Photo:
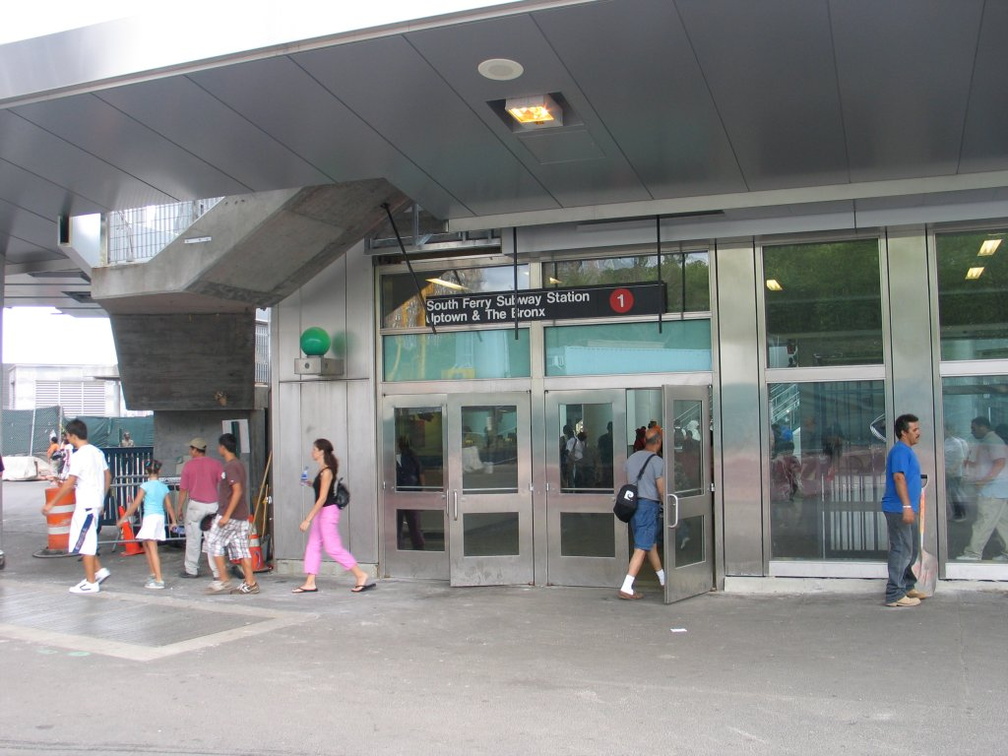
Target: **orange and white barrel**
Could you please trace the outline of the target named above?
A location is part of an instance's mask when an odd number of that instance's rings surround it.
[[[70,491],[61,503],[52,508],[46,515],[47,525],[47,550],[54,552],[67,552],[69,548],[69,537],[71,521],[75,506],[75,499],[74,492]],[[61,487],[51,487],[45,490],[46,503],[54,500]]]

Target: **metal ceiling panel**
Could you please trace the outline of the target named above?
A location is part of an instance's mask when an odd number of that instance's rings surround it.
[[[832,50],[828,8],[826,0],[781,0],[771,3],[742,0],[676,0],[687,34],[741,167],[747,188],[754,191],[802,186],[844,183],[848,182],[847,159]]]
[[[434,184],[417,166],[384,139],[305,71],[286,56],[255,61],[203,71],[189,76],[198,84],[335,182],[344,182],[383,177],[395,177],[395,185],[408,196],[423,190],[429,211],[440,217],[454,211],[469,216],[457,200]],[[311,117],[291,117],[309,112]]]
[[[853,182],[957,173],[957,169],[984,0],[893,0],[881,3],[871,0],[846,0],[830,4],[840,89]]]
[[[1008,39],[1008,3],[991,3],[984,4],[983,19],[970,93],[959,168],[960,172],[1003,170],[1008,168],[1008,78],[1008,67],[1005,62],[1005,44]]]
[[[121,112],[98,97],[88,94],[17,107],[14,112],[38,126],[162,192],[171,201],[243,193],[249,191],[243,185],[141,123]]]
[[[104,91],[95,95],[238,182],[247,191],[260,191],[322,184],[329,182],[329,178],[184,75]]]
[[[530,15],[522,14],[507,17],[469,23],[463,28],[437,28],[408,34],[407,39],[453,90],[463,98],[478,118],[548,191],[564,207],[611,202],[642,201],[652,198],[568,70],[567,63],[559,58]],[[513,97],[558,92],[568,106],[564,116],[564,126],[526,135],[512,131],[488,103]],[[491,81],[477,72],[480,61],[493,57],[505,57],[519,62],[524,68],[523,76],[511,81]]]
[[[53,221],[58,213],[86,214],[116,207],[135,207],[171,201],[168,196],[73,145],[65,140],[34,125],[9,110],[0,110],[0,155],[9,162],[64,189],[68,205],[56,208],[28,208],[41,214],[52,213]]]
[[[599,3],[573,8],[535,13],[536,21],[593,108],[598,117],[654,198],[745,191],[742,175],[713,102],[674,6],[665,0],[628,0],[618,3]]]
[[[295,54],[293,58],[390,143],[413,160],[430,178],[461,201],[470,213],[486,214],[507,208],[533,210],[556,208],[558,203],[472,111],[471,105],[462,100],[402,37],[398,36]],[[430,205],[422,194],[413,198],[426,208]],[[387,177],[395,185],[395,176]]]

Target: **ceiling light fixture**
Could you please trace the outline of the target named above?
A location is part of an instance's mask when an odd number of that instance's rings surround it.
[[[505,110],[520,124],[525,127],[554,127],[563,125],[563,113],[561,108],[553,98],[547,94],[516,98],[508,98],[505,103]]]
[[[426,281],[450,289],[460,291],[468,290],[464,285],[438,278],[430,278]]]
[[[478,64],[477,69],[482,76],[488,79],[496,81],[510,81],[518,78],[523,74],[524,70],[523,66],[514,60],[502,58],[494,58],[485,60]]]
[[[766,279],[766,285],[767,289],[771,291],[781,291],[784,289],[779,282],[775,279]]]
[[[972,267],[968,269],[965,278],[967,280],[976,280],[981,276],[985,269],[984,267]]]
[[[1002,242],[1002,239],[998,238],[999,239],[989,239],[983,242],[978,252],[978,256],[993,256]]]

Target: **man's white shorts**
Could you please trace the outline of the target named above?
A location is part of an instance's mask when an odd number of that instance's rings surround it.
[[[82,555],[97,555],[97,537],[99,510],[86,510],[79,506],[74,511],[71,519],[69,537],[69,550],[74,553],[78,553]]]

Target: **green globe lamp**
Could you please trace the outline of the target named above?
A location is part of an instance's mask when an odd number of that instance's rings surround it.
[[[321,356],[327,353],[331,345],[331,339],[325,330],[320,327],[309,327],[303,331],[300,337],[300,347],[306,356]]]

